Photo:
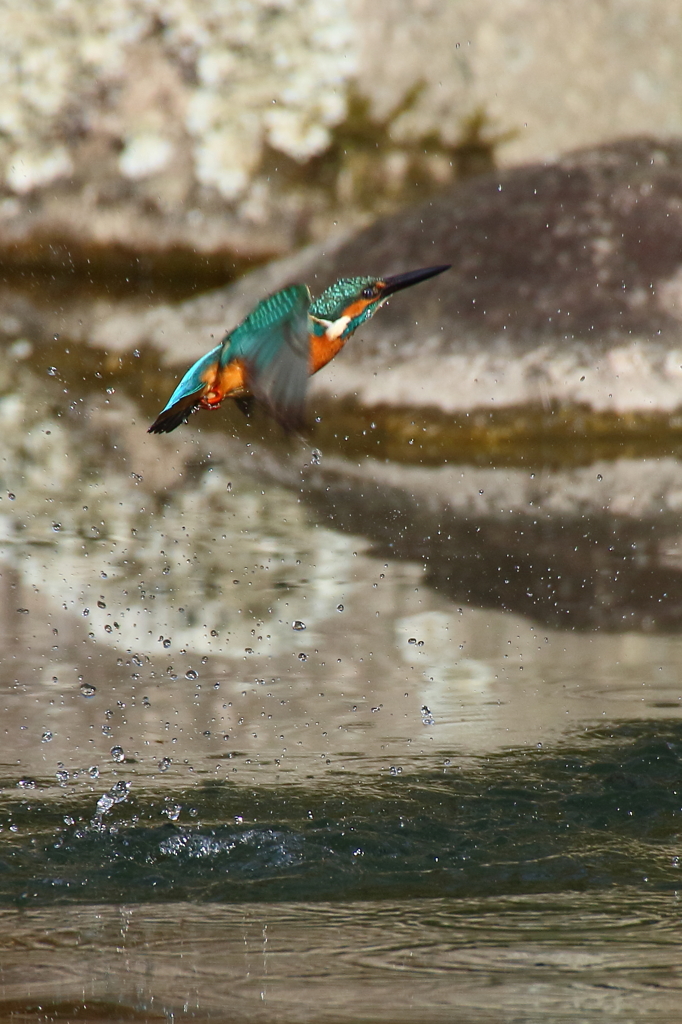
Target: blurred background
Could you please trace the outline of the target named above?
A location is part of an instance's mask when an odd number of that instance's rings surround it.
[[[0,1021],[175,1019],[249,1021],[672,1021],[680,1019],[679,877],[682,758],[682,9],[675,0],[383,0],[58,0],[0,4],[0,774]],[[340,275],[386,275],[445,262],[453,269],[394,298],[311,383],[305,431],[287,437],[261,413],[246,421],[236,408],[201,414],[167,437],[145,433],[184,371],[271,290],[303,279],[316,295]]]
[[[142,266],[185,273],[185,265],[215,273],[240,261],[261,260],[328,235],[334,227],[356,227],[381,214],[427,197],[456,180],[492,169],[555,159],[574,149],[647,134],[668,138],[680,135],[682,89],[678,58],[681,31],[679,5],[670,0],[546,4],[539,0],[439,3],[434,0],[390,0],[378,5],[356,0],[261,0],[227,4],[200,0],[169,2],[60,0],[50,5],[31,0],[23,4],[4,3],[0,12],[2,46],[0,128],[2,251],[9,260],[59,267],[70,260],[86,266],[140,257]]]

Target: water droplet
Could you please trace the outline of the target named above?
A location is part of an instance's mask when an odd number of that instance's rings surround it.
[[[603,478],[602,474],[597,474],[597,480],[602,482]]]
[[[169,639],[164,639],[162,644],[165,649],[166,649],[170,648],[171,644],[171,640]]]
[[[61,768],[56,771],[55,776],[58,781],[60,785],[65,786],[69,779],[69,772],[65,769]]]
[[[100,773],[98,766],[91,766],[88,771],[89,776],[94,779],[98,778]]]
[[[167,816],[171,821],[175,821],[179,818],[182,808],[182,806],[178,804],[170,804],[165,808],[163,809],[161,813]]]
[[[54,532],[58,532],[61,531],[62,527],[61,523],[53,522],[52,524],[52,528]]]
[[[172,761],[170,757],[165,757],[158,763],[158,767],[160,771],[165,772],[170,768]]]
[[[418,643],[417,642],[416,638],[413,637],[408,639],[408,644],[412,645],[416,645]]]
[[[81,695],[87,698],[94,696],[96,692],[96,687],[92,684],[83,681],[79,688]]]
[[[311,465],[320,465],[322,458],[322,452],[318,449],[313,449],[311,453],[310,459]]]
[[[56,376],[58,372],[57,368],[53,366],[48,368],[47,373],[48,375],[52,376]]]
[[[343,612],[344,610],[344,605],[342,604],[338,604],[336,610],[339,612]]]
[[[34,779],[24,777],[19,780],[17,784],[19,788],[30,789],[36,789],[36,783]]]
[[[228,492],[232,490],[232,483],[230,482],[228,482],[226,486],[226,489]]]
[[[96,804],[96,814],[100,817],[107,813],[115,803],[114,799],[108,793],[102,795],[98,800]]]
[[[97,802],[96,809],[96,817],[100,818],[110,810],[113,805],[127,800],[130,789],[130,783],[119,779],[112,787],[109,791],[101,796]]]
[[[402,773],[402,768],[398,766],[390,766],[389,771],[390,775],[395,776]]]
[[[13,501],[15,500],[16,496],[14,493],[10,492],[8,492],[8,496],[9,500]]]
[[[300,620],[294,620],[292,624],[292,629],[296,631],[302,631],[306,629],[306,626],[304,622]]]
[[[427,705],[423,705],[420,710],[423,725],[428,726],[435,725],[435,719]]]
[[[305,653],[299,653],[298,658],[299,661],[303,662],[307,661],[308,657]]]
[[[75,823],[75,819],[69,815],[65,815],[63,819],[64,823],[68,826],[73,826]]]
[[[113,759],[114,760],[119,763],[125,761],[125,755],[122,747],[118,746],[112,747],[110,752]]]
[[[143,664],[143,658],[138,654],[133,654],[131,658],[132,663],[138,667],[141,667]]]
[[[101,609],[105,609],[106,607],[106,603],[102,600],[101,599],[97,601],[97,607]]]
[[[210,633],[211,637],[215,637],[214,638],[218,636],[218,631],[214,629],[210,631]]]
[[[100,571],[100,576],[102,579],[106,579],[108,578],[108,574],[106,572],[102,571],[101,573]]]
[[[125,800],[128,796],[131,784],[128,781],[120,780],[114,784],[109,792],[117,803]]]
[[[196,680],[199,676],[197,671],[193,669],[188,669],[185,674],[185,678],[189,680]]]
[[[53,733],[49,730],[45,730],[42,735],[41,740],[42,743],[50,742],[53,738]]]

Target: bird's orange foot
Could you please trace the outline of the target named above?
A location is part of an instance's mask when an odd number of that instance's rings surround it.
[[[217,409],[223,401],[224,395],[215,391],[208,391],[201,399],[198,407],[209,410]]]

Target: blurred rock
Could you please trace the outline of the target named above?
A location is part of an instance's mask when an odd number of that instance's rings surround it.
[[[160,259],[163,267],[204,254],[257,259],[291,247],[301,209],[298,199],[278,196],[276,218],[264,165],[267,149],[298,167],[328,149],[331,131],[346,115],[345,86],[353,69],[351,22],[344,2],[257,0],[220,7],[208,0],[178,0],[171,4],[133,0],[103,0],[95,6],[83,0],[66,0],[55,7],[31,0],[20,9],[9,7],[0,13],[0,128],[5,200],[0,202],[0,246],[7,259],[33,265],[105,262],[102,249],[119,248],[121,258],[133,262],[136,255]]]
[[[419,80],[424,86],[416,104],[403,114],[393,134],[408,137],[417,131],[438,130],[451,142],[460,135],[462,115],[484,110],[491,127],[513,134],[498,151],[499,162],[510,164],[553,158],[569,150],[647,133],[666,136],[682,134],[682,78],[678,58],[682,37],[682,12],[676,0],[621,0],[617,3],[585,0],[550,5],[542,0],[516,0],[512,5],[493,0],[460,0],[456,3],[443,3],[438,0],[386,0],[379,4],[353,0],[354,25],[363,24],[358,36],[357,88],[370,97],[378,114],[393,109],[395,98]]]
[[[7,264],[106,274],[113,266],[129,275],[154,270],[180,277],[199,263],[214,278],[327,235],[335,223],[357,227],[466,175],[494,166],[555,157],[569,149],[648,131],[665,136],[682,133],[682,74],[677,56],[682,44],[682,15],[675,0],[627,0],[619,5],[585,0],[567,6],[520,0],[511,7],[489,0],[444,4],[429,0],[325,0],[254,0],[217,6],[212,0],[100,0],[65,0],[56,6],[29,0],[20,7],[6,4],[0,14],[0,257]]]

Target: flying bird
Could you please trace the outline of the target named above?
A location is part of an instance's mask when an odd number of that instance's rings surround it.
[[[222,342],[201,358],[189,369],[147,432],[168,433],[183,423],[196,408],[215,409],[227,398],[233,398],[247,416],[255,399],[265,405],[276,419],[289,431],[302,425],[307,380],[334,357],[358,328],[370,319],[392,294],[444,272],[450,265],[440,265],[383,278],[359,277],[339,279],[314,301],[306,284],[293,284],[263,299],[241,323],[226,335]]]

